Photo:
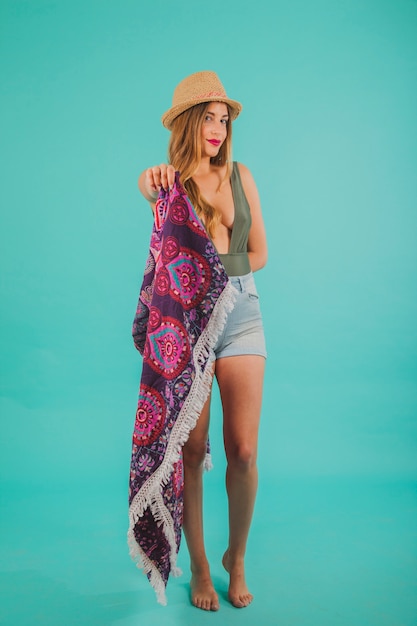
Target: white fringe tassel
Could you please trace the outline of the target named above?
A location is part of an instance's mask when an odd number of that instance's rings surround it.
[[[192,384],[188,395],[174,425],[167,447],[164,459],[159,467],[142,486],[134,498],[129,509],[129,518],[128,543],[131,557],[136,562],[138,567],[143,569],[145,574],[150,575],[150,582],[156,592],[157,600],[162,606],[167,604],[165,585],[158,570],[140,547],[134,536],[134,526],[149,506],[158,525],[162,525],[164,533],[170,547],[171,574],[179,577],[182,573],[176,564],[177,558],[177,551],[173,521],[163,502],[161,487],[167,484],[172,473],[174,464],[178,461],[182,448],[196,424],[201,411],[210,392],[213,375],[211,364],[207,359],[225,325],[228,315],[234,306],[237,294],[236,290],[229,280],[213,309],[209,322],[199,338],[193,351],[193,359],[195,367],[195,378]],[[211,455],[207,454],[204,467],[208,470],[212,468]]]

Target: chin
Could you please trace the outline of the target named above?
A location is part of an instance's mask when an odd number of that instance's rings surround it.
[[[203,156],[204,157],[208,157],[206,158],[214,159],[218,156],[219,152],[220,151],[215,152],[215,151],[210,152],[208,151],[207,150]]]

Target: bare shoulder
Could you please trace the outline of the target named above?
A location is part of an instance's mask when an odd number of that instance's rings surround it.
[[[241,178],[243,184],[253,184],[254,186],[255,182],[254,179],[248,167],[243,164],[239,162],[235,162],[238,167]]]

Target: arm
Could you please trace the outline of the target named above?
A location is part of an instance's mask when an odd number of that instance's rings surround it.
[[[254,272],[264,267],[267,261],[267,247],[266,234],[261,209],[260,201],[258,191],[254,180],[251,173],[247,167],[239,163],[238,165],[243,188],[250,207],[252,222],[249,234],[248,243],[248,255],[252,271]]]
[[[153,212],[160,188],[162,187],[166,189],[174,184],[175,180],[175,168],[171,165],[162,164],[158,166],[151,167],[143,171],[139,177],[138,184],[140,191],[145,198],[151,205]]]

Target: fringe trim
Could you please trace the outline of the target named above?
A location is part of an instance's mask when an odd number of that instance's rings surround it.
[[[213,468],[212,458],[210,453],[207,453],[205,457],[203,468],[206,471],[211,471]]]
[[[174,426],[168,443],[164,459],[159,467],[142,486],[134,498],[129,508],[129,518],[128,543],[131,557],[150,579],[150,583],[154,589],[159,603],[163,605],[167,604],[164,581],[156,567],[139,546],[134,535],[134,527],[146,509],[150,507],[156,523],[163,526],[163,531],[170,547],[170,559],[172,576],[180,576],[183,572],[176,566],[177,550],[173,520],[163,502],[161,487],[166,486],[172,473],[174,464],[178,461],[182,448],[196,424],[201,411],[210,392],[213,375],[211,364],[207,359],[225,325],[228,316],[235,304],[237,291],[229,280],[214,306],[209,322],[197,341],[192,356],[195,367],[195,378]],[[211,455],[207,454],[204,466],[207,470],[212,468]]]

